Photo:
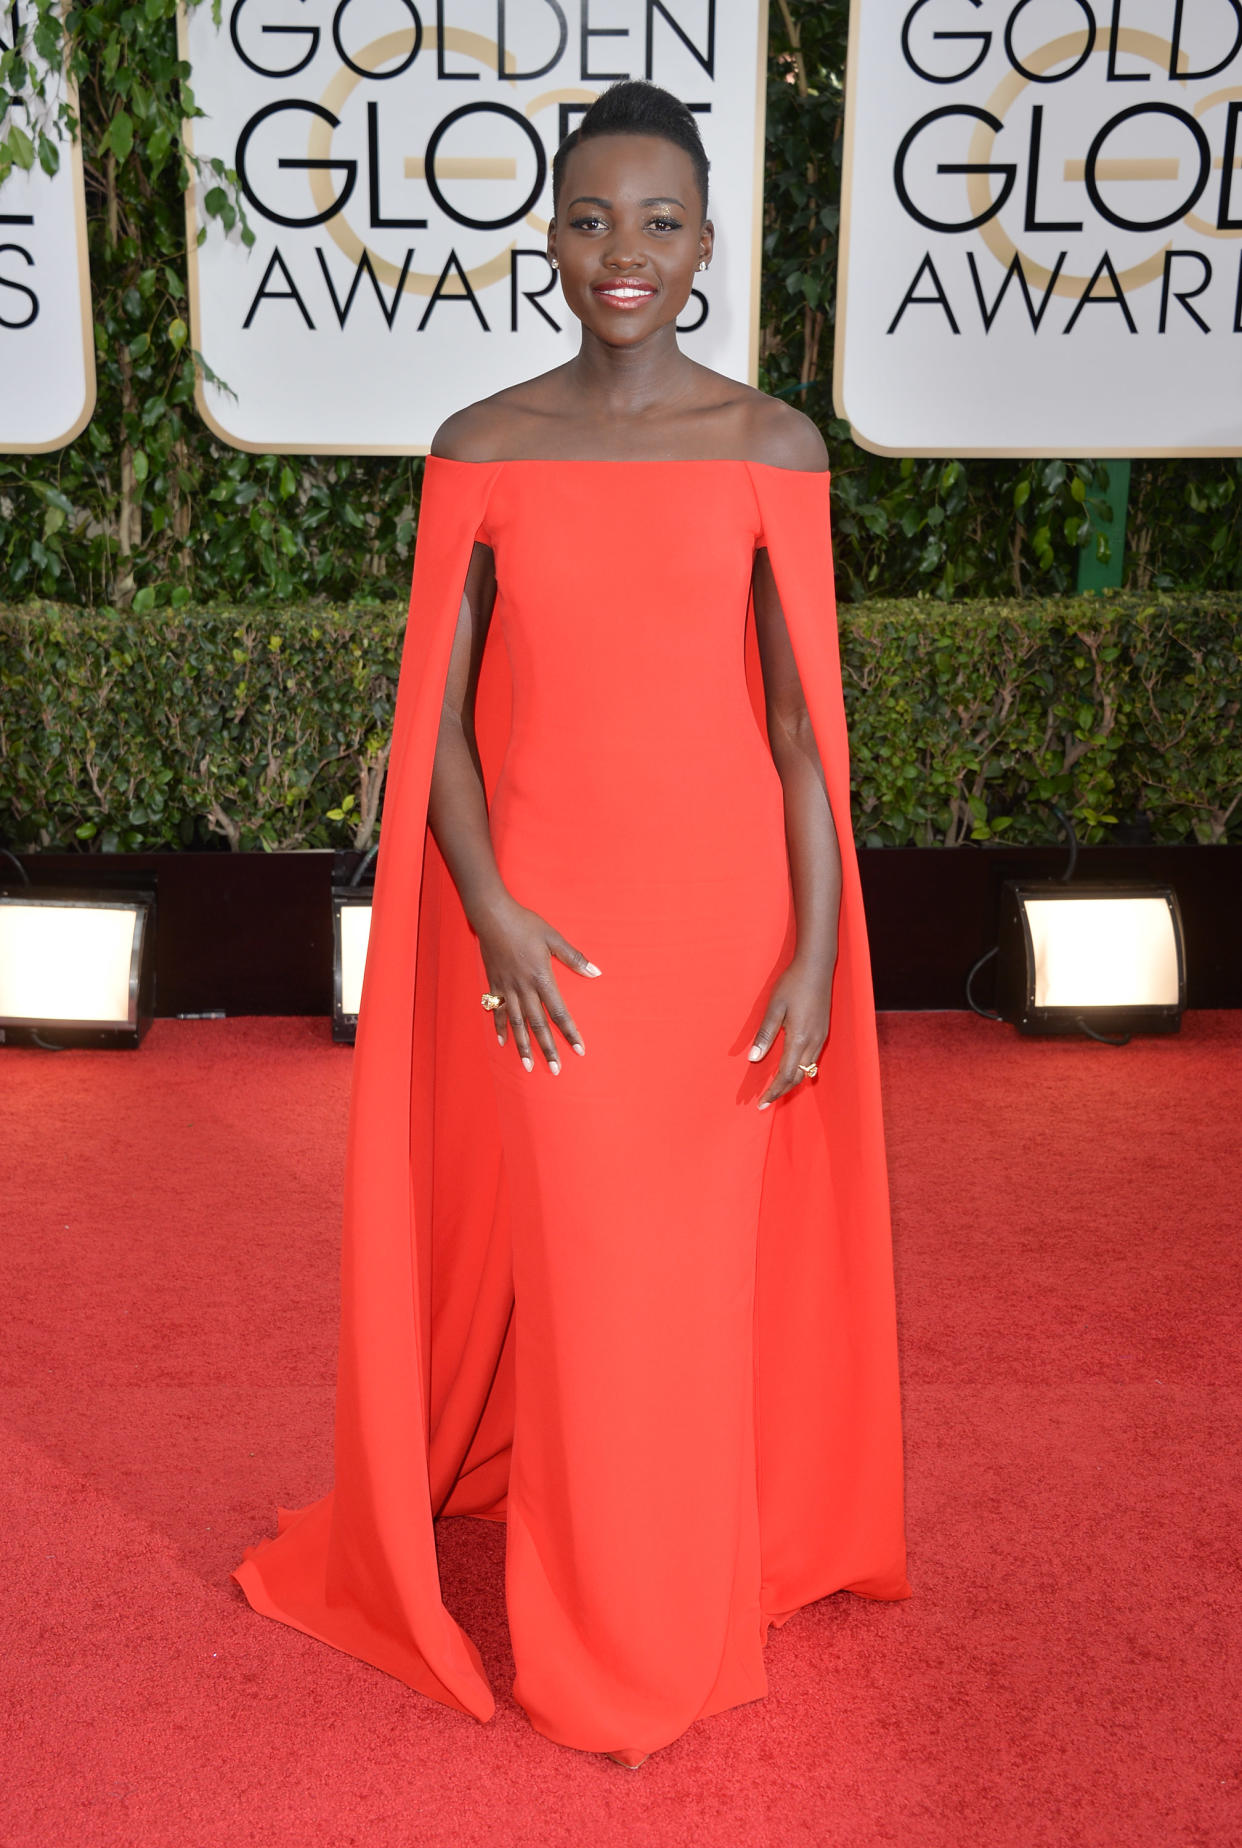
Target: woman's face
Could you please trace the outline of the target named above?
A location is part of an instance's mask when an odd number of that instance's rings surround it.
[[[663,138],[633,135],[602,135],[577,144],[567,159],[557,213],[549,232],[549,255],[558,258],[562,290],[569,308],[589,330],[610,346],[635,346],[658,330],[675,323],[686,303],[700,261],[710,261],[713,239],[689,154]]]

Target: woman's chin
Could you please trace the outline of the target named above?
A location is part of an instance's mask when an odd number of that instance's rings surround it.
[[[639,346],[667,329],[671,332],[673,324],[667,316],[658,317],[646,310],[618,310],[605,308],[580,317],[583,327],[604,345],[615,348],[623,348]]]

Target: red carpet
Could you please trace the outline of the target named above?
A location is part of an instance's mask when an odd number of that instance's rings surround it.
[[[140,1054],[0,1052],[8,1351],[3,1378],[6,1794],[2,1835],[11,1848],[96,1843],[138,1848],[585,1848],[823,1848],[1111,1845],[1140,1848],[1241,1843],[1237,1203],[1242,1196],[1242,1014],[1198,1015],[1176,1040],[1110,1048],[1018,1041],[1011,1030],[962,1015],[882,1016],[903,1356],[913,1599],[889,1606],[838,1595],[794,1619],[768,1644],[769,1699],[702,1723],[635,1775],[535,1736],[509,1698],[498,1528],[455,1521],[442,1536],[448,1602],[480,1643],[501,1704],[487,1728],[418,1698],[392,1679],[251,1612],[227,1574],[244,1546],[330,1482],[339,1179],[350,1058],[319,1021],[158,1022]]]

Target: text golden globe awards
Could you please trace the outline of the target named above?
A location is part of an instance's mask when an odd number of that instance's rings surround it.
[[[766,9],[756,0],[352,0],[233,0],[216,28],[208,5],[183,10],[179,29],[196,99],[208,117],[192,123],[195,153],[236,170],[255,244],[203,217],[200,186],[189,195],[192,340],[229,389],[200,383],[199,410],[221,437],[238,447],[280,451],[423,452],[442,419],[469,401],[567,359],[577,346],[545,254],[552,152],[597,94],[620,76],[650,77],[684,97],[697,114],[719,192],[717,264],[689,303],[681,325],[695,356],[741,379],[755,379]]]
[[[1242,6],[1223,0],[918,0],[899,6],[854,0],[849,59],[850,95],[836,374],[836,406],[865,446],[893,453],[1111,455],[1237,452],[1242,434]]]

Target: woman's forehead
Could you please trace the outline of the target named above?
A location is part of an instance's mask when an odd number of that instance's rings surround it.
[[[680,201],[687,210],[698,198],[698,188],[691,156],[676,144],[661,137],[635,134],[611,134],[592,137],[576,144],[567,157],[563,187],[567,201],[586,194],[615,203],[636,202],[649,199]]]

